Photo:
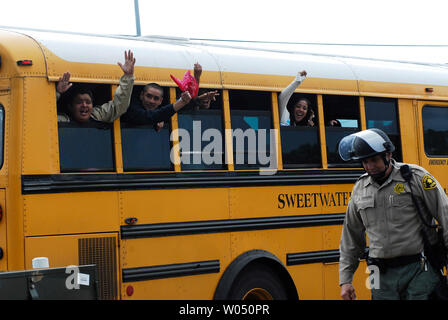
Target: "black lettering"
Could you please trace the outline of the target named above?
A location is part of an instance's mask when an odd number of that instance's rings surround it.
[[[286,199],[288,204],[288,207],[294,207],[295,205],[295,198],[294,196],[296,195],[286,195]]]
[[[341,204],[341,194],[344,194],[341,192],[336,192],[337,198],[337,206],[340,206]]]
[[[324,201],[323,200],[322,193],[319,193],[320,203],[321,201],[321,206],[324,206]]]
[[[446,165],[447,161],[446,163],[446,160],[429,160],[429,165]]]
[[[305,196],[305,207],[311,207],[310,202],[311,195],[310,193],[306,193]]]
[[[279,194],[278,197],[278,203],[279,201],[278,207],[279,209],[283,209],[285,206],[285,202],[283,198],[284,198],[284,194]]]
[[[314,207],[317,207],[317,197],[315,197],[319,194],[317,193],[313,193],[312,196],[313,194],[314,202]]]
[[[324,206],[329,206],[329,193],[324,193],[323,195],[324,203],[321,204]]]
[[[301,194],[296,194],[297,196],[297,207],[300,208],[304,207],[303,202],[304,202],[303,199],[304,194],[300,193]]]
[[[341,206],[347,206],[350,200],[351,192],[339,192],[341,191],[332,193],[331,192],[321,193],[298,193],[292,194],[284,193],[278,194],[277,200],[278,200],[277,205],[279,209],[290,208],[303,208],[318,207],[319,205],[328,207]]]
[[[331,193],[330,194],[330,206],[336,206],[334,195]]]
[[[344,196],[343,198],[344,202],[343,200],[343,205],[346,206],[348,205],[348,201],[350,197],[350,192],[344,192],[343,194]]]

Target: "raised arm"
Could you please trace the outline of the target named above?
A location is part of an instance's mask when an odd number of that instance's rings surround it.
[[[184,91],[181,95],[181,98],[176,101],[173,105],[173,107],[176,112],[178,111],[188,104],[191,100],[191,96],[189,92],[188,91]]]
[[[70,83],[70,74],[69,72],[65,72],[58,80],[56,87],[56,91],[57,99],[59,99],[61,95],[67,91],[72,85],[72,83]]]
[[[285,125],[287,125],[287,123],[289,119],[289,113],[286,107],[287,107],[288,102],[294,92],[297,88],[305,79],[307,75],[307,73],[304,69],[303,71],[299,72],[294,80],[280,93],[279,98],[278,106],[279,110],[279,114],[280,124]]]
[[[125,60],[124,64],[119,62],[117,63],[123,71],[123,75],[120,79],[119,87],[115,90],[113,100],[100,106],[94,108],[92,112],[92,116],[96,121],[112,122],[125,113],[129,106],[134,82],[134,68],[136,60],[133,55],[132,51],[125,51]]]
[[[198,85],[199,85],[200,79],[202,72],[202,67],[198,62],[194,64],[194,77]]]
[[[133,52],[130,50],[129,49],[127,53],[125,50],[125,61],[124,66],[122,63],[118,62],[117,63],[121,68],[123,71],[124,75],[131,76],[135,75],[134,74],[134,68],[136,60],[133,55]]]
[[[202,109],[209,109],[211,101],[216,101],[216,96],[219,96],[220,93],[216,90],[214,91],[210,91],[198,96],[199,103],[199,107]]]

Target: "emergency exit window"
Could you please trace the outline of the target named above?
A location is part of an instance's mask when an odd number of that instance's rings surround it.
[[[448,119],[448,107],[436,106],[424,106],[422,110],[423,133],[424,141],[424,149],[427,156],[432,157],[448,157],[448,123],[446,119]]]
[[[398,116],[398,112],[397,99],[373,97],[365,97],[365,108],[367,129],[374,128],[380,129],[388,135],[395,147],[395,151],[393,153],[393,158],[401,163],[402,159],[402,152]]]

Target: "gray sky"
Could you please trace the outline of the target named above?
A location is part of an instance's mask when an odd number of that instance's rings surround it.
[[[448,62],[448,42],[446,20],[448,9],[448,0],[377,0],[373,1],[353,0],[229,0],[222,1],[206,0],[167,0],[163,1],[139,0],[142,35],[160,35],[193,38],[312,43],[374,44],[397,45],[447,45],[443,47],[363,47],[307,46],[307,50],[331,53],[361,55],[398,60],[405,59],[428,62],[444,63]],[[14,0],[1,0],[0,25],[76,32],[136,35],[134,7],[134,0]],[[305,48],[295,46],[294,50],[301,50]],[[289,45],[284,48],[294,47]]]

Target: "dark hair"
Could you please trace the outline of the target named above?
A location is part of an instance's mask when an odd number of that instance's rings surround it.
[[[65,113],[70,114],[70,107],[73,103],[73,102],[77,95],[84,94],[88,94],[93,102],[93,92],[86,85],[80,84],[74,84],[68,91],[64,93],[58,101],[57,104],[59,114],[60,113]]]
[[[142,92],[146,92],[146,90],[150,89],[148,88],[153,88],[159,90],[161,92],[161,96],[163,99],[164,91],[163,87],[156,83],[149,83],[147,84],[143,87]]]
[[[290,125],[293,126],[309,126],[308,120],[310,119],[312,114],[315,113],[310,101],[310,100],[304,97],[297,97],[295,98],[290,100],[287,107],[288,110],[290,115]],[[295,120],[294,111],[295,105],[300,101],[304,101],[306,102],[308,107],[306,115],[301,121],[296,123]]]
[[[72,104],[73,101],[77,95],[84,94],[88,94],[93,102],[93,93],[89,88],[82,86],[78,86],[74,88],[71,90],[69,100],[69,104]]]

